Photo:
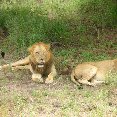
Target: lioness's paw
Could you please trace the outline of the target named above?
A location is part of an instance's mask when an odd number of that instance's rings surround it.
[[[11,69],[12,71],[16,69],[14,68],[13,66]]]
[[[90,86],[95,87],[96,87],[96,84],[95,83],[91,83]]]
[[[49,84],[53,82],[53,78],[47,78],[45,81],[46,84]]]
[[[2,66],[0,66],[0,70],[2,70]]]

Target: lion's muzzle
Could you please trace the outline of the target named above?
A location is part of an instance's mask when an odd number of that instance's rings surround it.
[[[45,63],[46,62],[41,62],[40,64],[39,62],[37,66],[40,68],[44,67]]]

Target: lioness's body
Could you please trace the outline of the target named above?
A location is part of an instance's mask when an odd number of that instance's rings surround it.
[[[37,80],[41,82],[43,82],[43,78],[41,77],[47,77],[45,83],[49,83],[53,82],[53,79],[56,75],[56,71],[53,61],[53,55],[50,50],[50,46],[41,42],[40,42],[38,43],[37,43],[31,46],[28,50],[30,53],[31,54],[27,57],[23,59],[13,63],[1,66],[0,67],[2,69],[8,68],[10,66],[14,69],[30,69],[30,70],[32,73],[32,80],[37,81]]]
[[[71,76],[71,80],[75,83],[79,85],[79,83],[89,85],[95,86],[93,85],[104,83],[106,80],[106,78],[108,74],[113,72],[117,72],[117,59],[114,60],[107,60],[96,62],[87,62],[77,65],[75,69],[72,72]]]

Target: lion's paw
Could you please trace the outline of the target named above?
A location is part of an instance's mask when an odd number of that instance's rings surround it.
[[[32,80],[36,82],[43,83],[44,82],[42,78],[32,78]]]
[[[33,74],[32,76],[32,80],[38,82],[43,83],[44,82],[43,79],[40,74]]]
[[[49,84],[53,82],[53,78],[47,78],[45,81],[46,84]]]

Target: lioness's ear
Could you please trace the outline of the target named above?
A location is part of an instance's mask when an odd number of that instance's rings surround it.
[[[51,44],[46,44],[47,49],[49,50],[51,46]]]

